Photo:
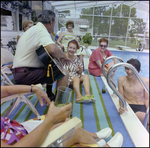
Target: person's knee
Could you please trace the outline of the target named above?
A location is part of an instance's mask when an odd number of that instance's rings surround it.
[[[85,77],[85,79],[89,79],[89,75],[84,75]]]
[[[79,142],[79,141],[83,135],[83,129],[80,127],[75,127],[75,137],[77,142]]]
[[[85,79],[85,81],[89,80],[89,75],[83,75],[83,82]]]
[[[76,80],[76,82],[80,80],[79,77],[73,77],[73,80],[71,81],[75,82]]]

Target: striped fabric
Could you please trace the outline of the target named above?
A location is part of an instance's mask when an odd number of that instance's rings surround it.
[[[72,33],[66,31],[61,41],[61,42],[64,47],[64,51],[67,52],[67,50],[68,42],[74,39],[75,39],[75,35],[76,34]]]
[[[106,142],[111,139],[111,138],[116,132],[120,132],[123,135],[124,139],[123,143],[123,147],[135,147],[130,137],[127,132],[121,119],[117,111],[109,94],[107,90],[105,94],[101,93],[103,82],[101,78],[102,77],[96,77],[89,74],[88,70],[84,71],[89,75],[90,81],[90,87],[91,95],[94,95],[95,100],[96,98],[96,104],[92,103],[82,104],[75,103],[75,93],[73,89],[72,94],[72,96],[70,101],[72,102],[73,106],[72,118],[76,116],[82,120],[82,127],[86,130],[93,133],[98,131],[104,128],[109,127],[112,129],[112,134],[108,139],[107,137]],[[22,122],[36,117],[34,113],[30,110],[26,104],[22,103],[20,103],[9,116],[9,118],[13,120],[17,120],[18,122]],[[40,115],[46,114],[48,109],[49,108],[45,105],[41,107],[39,102],[37,102],[36,107],[36,108]],[[10,101],[7,101],[1,105],[1,116],[3,116],[10,106]],[[81,94],[84,95],[85,93],[83,87],[81,83],[80,88]],[[33,98],[29,98],[33,104],[34,104],[36,100],[36,96],[31,97]],[[54,93],[55,91],[56,83],[54,83],[53,88]]]

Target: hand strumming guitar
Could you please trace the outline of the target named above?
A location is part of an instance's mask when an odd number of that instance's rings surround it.
[[[69,65],[70,61],[72,63],[71,59],[66,56],[65,57],[60,59],[61,63],[62,61],[63,66],[64,64]]]

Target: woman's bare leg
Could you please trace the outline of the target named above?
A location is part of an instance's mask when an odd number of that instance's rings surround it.
[[[90,87],[89,76],[87,75],[83,75],[80,77],[80,81],[83,82],[83,86],[85,91],[85,95],[90,95]]]
[[[76,101],[78,101],[83,97],[80,92],[80,78],[78,77],[74,77],[72,81],[73,85],[73,88],[76,94]]]
[[[66,75],[64,77],[57,81],[56,88],[57,90],[58,86],[67,86],[67,82],[69,77],[69,73],[66,69],[65,72],[66,70]]]

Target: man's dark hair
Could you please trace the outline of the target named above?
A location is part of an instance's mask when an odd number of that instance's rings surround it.
[[[38,17],[38,22],[40,22],[44,24],[46,24],[50,23],[51,19],[54,23],[55,17],[55,13],[53,11],[49,10],[43,10],[39,16]]]
[[[141,71],[140,67],[141,69],[141,64],[139,60],[135,59],[131,58],[133,59],[128,60],[127,63],[128,63],[135,67],[138,72],[140,72]]]

